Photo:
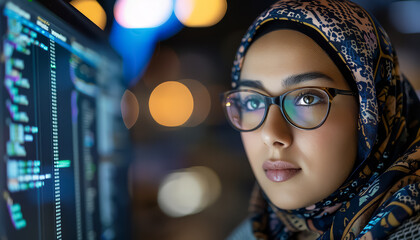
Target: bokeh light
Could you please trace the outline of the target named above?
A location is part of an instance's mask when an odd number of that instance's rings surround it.
[[[173,0],[118,0],[114,7],[114,15],[117,22],[122,26],[126,28],[151,28],[158,27],[163,24],[169,19],[172,14],[173,10]]]
[[[122,97],[121,102],[121,112],[122,116],[125,126],[129,129],[135,124],[138,118],[139,112],[139,104],[136,97],[130,90],[126,90]]]
[[[179,82],[173,81],[168,81],[161,84],[154,89],[149,99],[149,109],[152,116],[155,121],[161,125],[170,127],[174,127],[179,126],[183,124],[188,120],[192,113],[194,106],[194,102],[193,97],[191,93],[187,87],[183,84]]]
[[[226,12],[227,8],[227,4],[226,0],[176,0],[175,9],[175,13],[177,17],[185,26],[192,27],[207,27],[212,26],[218,23],[222,19]]]
[[[189,88],[192,94],[194,101],[194,107],[192,115],[184,125],[188,127],[193,127],[198,125],[202,123],[207,117],[210,111],[211,107],[211,100],[210,95],[206,87],[200,82],[196,80],[192,79],[183,79],[178,81],[182,83]]]
[[[170,174],[162,181],[158,193],[158,204],[162,211],[166,214],[173,217],[180,217],[197,213],[209,206],[220,196],[221,188],[220,180],[214,171],[207,167],[200,166],[178,171]]]
[[[144,71],[149,61],[153,54],[156,44],[156,29],[129,29],[122,26],[115,21],[113,21],[110,37],[110,42],[114,48],[121,56],[123,60],[123,66],[124,80],[127,85],[132,86],[136,83],[140,76]]]
[[[106,14],[104,10],[100,4],[95,0],[74,0],[69,3],[73,6],[80,12],[84,15],[94,23],[101,29],[105,29],[106,23]]]
[[[197,173],[203,183],[204,187],[204,195],[202,205],[203,208],[210,206],[212,204],[220,197],[222,188],[221,186],[221,182],[218,176],[215,171],[208,167],[200,166],[197,166],[189,168],[189,171]]]
[[[203,187],[201,184],[200,180],[196,174],[187,172],[177,172],[169,175],[164,181],[162,185],[159,190],[158,197],[158,202],[161,209],[168,215],[174,217],[179,217],[187,215],[193,214],[201,210],[201,203],[203,196]]]

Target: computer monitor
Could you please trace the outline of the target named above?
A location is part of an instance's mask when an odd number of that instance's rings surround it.
[[[120,102],[124,89],[122,78],[122,60],[96,32],[101,32],[96,29],[90,33],[87,29],[92,29],[92,23],[65,2],[56,1],[51,5],[30,0],[0,0],[0,29],[1,43],[0,80],[1,84],[0,97],[0,239],[29,239],[33,240],[64,239],[128,239],[128,192],[126,172],[128,164],[126,152],[128,144],[128,134],[121,117]]]

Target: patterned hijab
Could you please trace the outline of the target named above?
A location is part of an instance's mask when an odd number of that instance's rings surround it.
[[[232,87],[235,88],[240,80],[240,73],[245,54],[255,37],[261,34],[264,25],[278,23],[284,27],[305,33],[320,45],[334,61],[352,86],[356,87],[359,95],[358,144],[358,157],[352,173],[341,187],[325,199],[310,207],[292,210],[282,210],[273,205],[257,184],[251,200],[252,222],[254,234],[258,239],[287,239],[297,232],[308,230],[319,234],[319,239],[380,239],[386,237],[405,220],[420,213],[420,102],[408,81],[402,76],[394,50],[385,31],[372,16],[359,6],[349,1],[327,0],[281,0],[260,15],[250,27],[243,39],[237,53],[232,72]]]

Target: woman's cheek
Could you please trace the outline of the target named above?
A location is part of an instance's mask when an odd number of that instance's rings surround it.
[[[249,162],[254,172],[255,175],[262,166],[262,161],[264,160],[264,156],[268,156],[267,155],[268,148],[265,147],[260,135],[259,133],[258,135],[258,130],[250,132],[242,132],[241,135],[243,145]]]
[[[331,119],[319,128],[298,137],[295,137],[295,144],[299,145],[306,161],[303,165],[309,170],[313,178],[321,182],[323,182],[337,186],[341,184],[349,175],[356,159],[357,147],[357,130],[355,124],[348,122],[353,116],[347,116],[347,120],[341,119],[343,118]]]

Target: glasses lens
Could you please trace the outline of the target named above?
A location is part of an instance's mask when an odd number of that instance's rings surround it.
[[[265,111],[265,100],[263,96],[257,93],[250,92],[244,91],[235,92],[228,95],[225,100],[225,107],[228,119],[235,127],[241,130],[247,131],[256,128],[260,124],[263,119]]]
[[[297,126],[303,128],[315,128],[322,124],[326,117],[328,113],[329,109],[329,99],[328,94],[324,91],[320,89],[312,88],[302,88],[291,92],[286,95],[283,102],[283,107],[285,114],[289,121],[293,123]]]

